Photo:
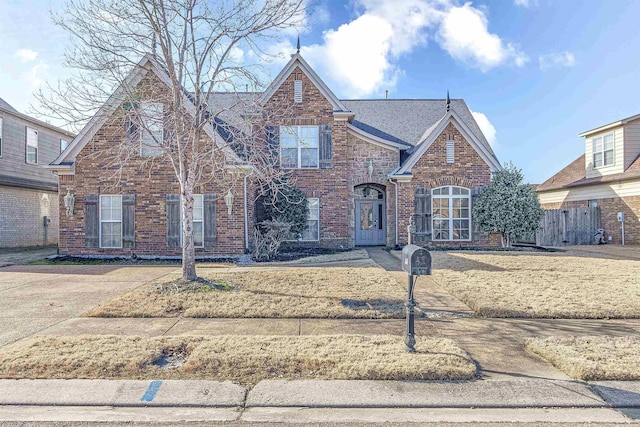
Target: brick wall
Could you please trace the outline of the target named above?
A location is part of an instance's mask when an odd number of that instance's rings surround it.
[[[409,182],[399,182],[399,228],[400,242],[404,245],[407,241],[407,229],[410,217],[414,212],[415,187],[433,188],[452,185],[464,187],[470,189],[484,185],[489,185],[491,181],[491,169],[451,122],[436,139],[412,169],[413,179]],[[450,246],[500,246],[499,235],[481,236],[474,241],[432,242],[431,245]],[[449,139],[454,141],[454,163],[446,163],[446,143]]]
[[[56,244],[58,240],[58,224],[57,193],[43,191],[4,186],[0,186],[0,248],[49,245]],[[46,231],[47,238],[45,242],[45,231],[43,216],[48,216],[51,220]]]
[[[180,194],[179,185],[169,161],[162,158],[144,159],[134,154],[124,165],[119,173],[117,167],[112,164],[117,152],[117,148],[126,138],[124,119],[115,113],[101,128],[77,157],[74,176],[61,176],[59,181],[60,231],[60,254],[127,255],[134,253],[140,255],[181,255],[182,248],[167,248],[166,228],[166,194]],[[98,249],[85,247],[85,227],[84,204],[85,196],[91,194],[135,194],[135,247],[131,249]],[[212,179],[195,187],[194,194],[216,194],[216,226],[217,236],[216,247],[196,248],[196,255],[241,254],[244,249],[243,179],[239,176],[234,179]],[[138,87],[143,102],[150,93],[160,91],[166,87],[153,76],[145,77]],[[64,197],[68,188],[75,196],[75,208],[73,217],[69,218],[64,215]],[[232,214],[228,215],[224,199],[228,189],[232,191],[234,198]],[[202,142],[203,146],[214,144],[205,134]]]
[[[640,245],[640,196],[636,196],[596,199],[601,213],[602,228],[603,226],[606,236],[611,236],[610,244],[622,244],[622,236],[621,223],[617,221],[617,212],[625,212],[625,244]],[[552,203],[542,204],[543,209],[566,209],[574,207],[584,207],[588,206],[588,200],[577,201],[558,203]]]
[[[278,120],[272,125],[332,125],[332,167],[325,169],[296,169],[291,171],[295,184],[310,198],[320,198],[320,241],[313,244],[326,247],[353,247],[353,241],[349,233],[349,206],[350,194],[348,177],[349,165],[347,139],[347,121],[334,120],[332,105],[312,83],[299,67],[296,67],[265,105],[265,110]],[[303,80],[303,103],[294,103],[294,80]]]

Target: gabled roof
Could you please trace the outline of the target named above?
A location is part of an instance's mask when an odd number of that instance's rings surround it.
[[[447,112],[438,120],[437,125],[431,127],[429,132],[425,139],[421,141],[410,151],[411,153],[397,173],[399,175],[409,173],[413,167],[436,139],[444,130],[449,123],[453,124],[472,147],[478,154],[489,166],[492,171],[500,170],[501,166],[490,147],[486,145],[473,133],[469,127],[456,111],[452,109]]]
[[[602,126],[580,133],[578,136],[583,137],[599,132],[623,125],[629,122],[640,118],[640,114],[637,114]]]
[[[302,57],[299,53],[291,55],[290,60],[277,76],[271,83],[263,93],[259,101],[261,105],[265,105],[277,90],[281,86],[296,67],[300,67],[305,74],[332,105],[335,112],[348,112],[348,109],[335,95]]]
[[[589,178],[586,178],[586,168],[585,155],[583,154],[564,168],[536,188],[536,191],[541,192],[565,189],[576,187],[614,182],[640,178],[640,154],[631,164],[625,172]]]
[[[0,111],[6,112],[24,120],[32,123],[49,129],[53,131],[67,136],[72,138],[76,135],[64,129],[60,128],[48,123],[29,116],[20,112],[14,108],[0,97]]]
[[[125,80],[123,84],[111,95],[107,101],[89,121],[80,132],[73,140],[65,151],[49,165],[48,169],[55,170],[57,166],[62,166],[67,169],[72,165],[76,157],[119,106],[126,98],[128,88],[135,87],[148,72],[153,72],[167,86],[172,87],[172,83],[167,74],[158,63],[151,55],[146,54],[132,70]],[[204,130],[211,139],[224,150],[225,154],[238,163],[243,163],[234,152],[221,139],[219,134],[213,130],[213,126],[205,126]],[[184,101],[184,105],[191,114],[195,114],[195,107],[189,98],[187,93],[183,91]]]
[[[17,113],[18,111],[14,108],[8,103],[1,98],[0,99],[0,109],[1,109]]]
[[[443,117],[446,112],[446,101],[442,99],[372,99],[368,100],[342,100],[343,104],[355,114],[353,125],[377,136],[397,142],[401,141],[413,146],[417,145],[428,137],[428,130],[433,128]],[[477,124],[464,100],[460,99],[451,99],[451,109],[455,111],[483,147],[495,158],[494,152]]]

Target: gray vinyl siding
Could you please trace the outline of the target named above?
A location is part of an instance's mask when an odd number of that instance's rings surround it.
[[[628,122],[624,127],[624,169],[626,170],[640,154],[640,119],[639,119]]]
[[[57,176],[41,166],[49,164],[60,155],[60,139],[71,141],[71,137],[48,128],[37,123],[28,121],[4,111],[0,111],[0,117],[3,121],[2,130],[2,151],[0,159],[0,175],[40,182],[58,184]],[[25,162],[26,150],[26,130],[27,126],[38,131],[38,149],[37,164],[29,164]]]

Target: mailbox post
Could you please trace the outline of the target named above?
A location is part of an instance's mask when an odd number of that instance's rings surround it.
[[[427,275],[431,275],[431,255],[427,250],[416,245],[408,244],[402,249],[402,268],[408,275],[408,279],[407,300],[405,304],[406,310],[406,319],[405,350],[408,352],[415,352],[415,307],[416,305],[413,294],[414,288],[414,276]]]

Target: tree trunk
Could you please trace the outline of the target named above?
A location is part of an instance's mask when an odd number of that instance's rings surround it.
[[[194,201],[192,191],[190,188],[182,191],[182,232],[182,279],[191,281],[197,279],[195,263],[195,253],[193,229],[193,221]]]

